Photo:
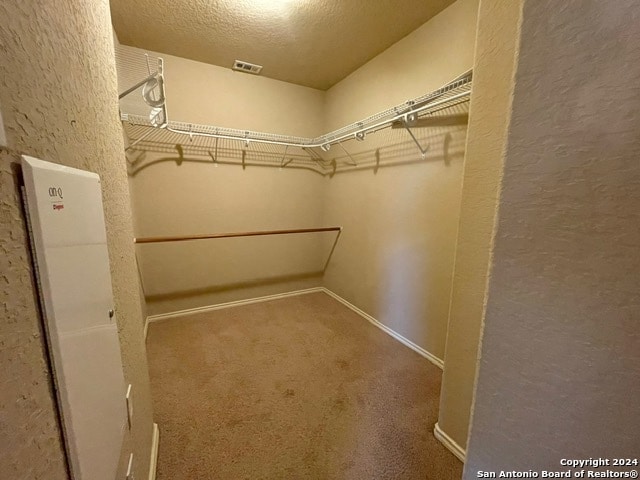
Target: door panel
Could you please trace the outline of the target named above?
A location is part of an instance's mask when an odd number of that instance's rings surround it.
[[[116,320],[113,310],[113,298],[102,201],[100,177],[96,174],[46,162],[25,156],[22,161],[28,218],[47,338],[69,462],[74,480],[115,480],[123,438],[127,423],[124,380]]]

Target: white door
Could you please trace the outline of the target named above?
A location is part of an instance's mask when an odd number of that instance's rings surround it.
[[[69,461],[74,480],[115,480],[123,437],[127,422],[124,378],[114,308],[102,202],[100,178],[97,174],[62,166],[23,156],[22,162],[27,208],[45,326]]]

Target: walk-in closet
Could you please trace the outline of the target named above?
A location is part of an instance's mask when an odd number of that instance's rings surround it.
[[[631,0],[613,2],[530,0],[173,0],[55,0],[0,2],[0,301],[0,478],[37,480],[431,479],[520,478],[632,478],[638,467],[640,358],[638,294],[640,185],[638,129],[640,44],[635,40],[640,8]]]

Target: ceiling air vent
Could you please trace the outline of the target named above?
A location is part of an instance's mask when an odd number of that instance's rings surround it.
[[[232,69],[238,71],[254,74],[259,74],[264,66],[249,63],[235,59]]]

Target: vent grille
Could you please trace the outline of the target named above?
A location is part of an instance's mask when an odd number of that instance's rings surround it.
[[[239,60],[235,60],[232,69],[238,71],[254,74],[256,75],[260,73],[263,67],[264,66],[249,63],[244,61]]]

